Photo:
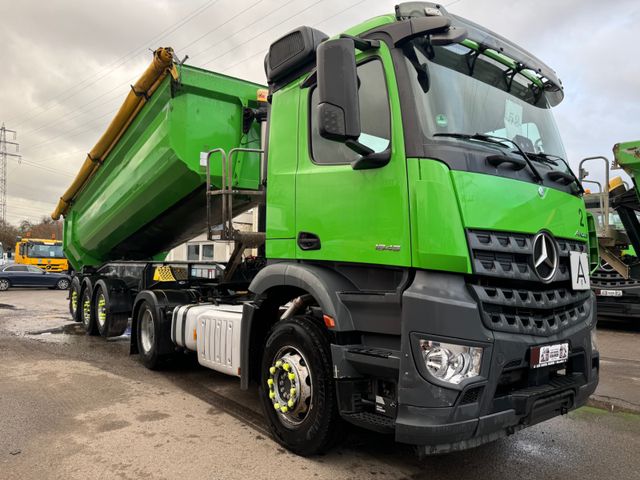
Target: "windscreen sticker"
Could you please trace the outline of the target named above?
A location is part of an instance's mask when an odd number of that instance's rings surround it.
[[[507,138],[512,139],[517,135],[521,135],[523,107],[519,104],[508,98],[506,98],[505,105],[504,124]]]

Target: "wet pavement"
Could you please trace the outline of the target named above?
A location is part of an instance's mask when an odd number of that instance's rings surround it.
[[[185,356],[160,373],[146,370],[135,357],[128,356],[128,336],[107,341],[84,335],[80,325],[69,322],[65,292],[13,290],[0,294],[0,479],[99,478],[155,478],[244,479],[248,478],[413,479],[507,478],[530,479],[640,479],[640,415],[621,412],[613,413],[589,407],[524,430],[508,438],[472,450],[419,460],[410,447],[394,443],[390,438],[351,428],[347,430],[340,445],[325,455],[307,459],[290,454],[269,438],[254,392],[241,392],[238,380],[199,367],[192,356]],[[612,390],[597,391],[604,398],[620,392],[618,385],[626,384],[625,397],[640,390],[633,381],[637,334],[603,328],[599,338],[603,358],[615,363],[603,363],[603,384]]]

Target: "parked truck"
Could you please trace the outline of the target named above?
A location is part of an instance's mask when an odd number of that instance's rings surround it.
[[[563,87],[555,72],[531,54],[506,39],[429,2],[398,4],[393,14],[373,18],[333,38],[311,27],[300,27],[272,43],[264,62],[268,88],[180,63],[170,49],[160,49],[109,128],[88,157],[76,181],[63,196],[52,218],[64,215],[64,250],[76,273],[70,290],[70,312],[92,335],[120,336],[131,318],[131,349],[149,369],[160,368],[175,352],[194,351],[201,365],[239,378],[243,390],[255,382],[274,438],[293,452],[310,456],[334,444],[344,421],[390,435],[429,454],[474,447],[584,405],[598,382],[599,356],[595,339],[596,314],[588,276],[598,257],[594,223],[585,210],[581,186],[570,169],[550,108],[562,101]],[[226,264],[163,262],[165,251],[205,230],[209,237],[235,241],[235,250]],[[231,218],[251,208],[258,209],[258,232],[235,232]],[[257,249],[258,257],[242,255],[248,248]]]
[[[64,255],[62,241],[53,239],[42,239],[26,237],[18,239],[15,246],[15,263],[35,266],[47,272],[67,272],[69,268],[67,260]]]
[[[633,244],[638,242],[640,235],[638,219],[640,208],[635,182],[637,163],[640,158],[640,142],[628,142],[614,145],[614,161],[610,162],[606,157],[590,157],[581,161],[580,168],[580,180],[584,185],[594,186],[594,191],[588,191],[584,198],[587,208],[593,215],[596,225],[601,259],[600,266],[591,274],[591,284],[597,298],[598,314],[600,318],[635,321],[640,317],[640,262]],[[586,169],[586,165],[599,165],[604,168],[604,183],[588,178],[589,173]],[[632,177],[633,186],[626,182],[619,176],[611,177],[612,173],[622,168]]]

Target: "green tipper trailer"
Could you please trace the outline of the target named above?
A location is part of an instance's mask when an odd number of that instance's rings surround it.
[[[178,351],[196,352],[200,364],[239,378],[243,389],[255,382],[275,439],[302,456],[318,453],[335,443],[342,421],[391,435],[398,441],[419,446],[424,453],[441,453],[480,445],[583,405],[597,386],[599,363],[589,271],[599,256],[592,220],[585,211],[582,188],[564,159],[565,153],[550,109],[564,98],[561,83],[550,67],[509,41],[430,2],[398,4],[395,13],[373,18],[332,39],[316,29],[301,26],[273,43],[265,60],[268,94],[256,99],[257,85],[170,62],[170,56],[157,51],[151,78],[142,78],[135,93],[154,91],[147,102],[130,96],[127,104],[135,119],[120,134],[117,128],[94,148],[99,165],[91,157],[55,212],[65,214],[65,251],[77,271],[71,286],[70,311],[91,335],[120,336],[131,319],[131,348],[148,368],[159,368]],[[234,242],[235,250],[227,264],[161,262],[164,251],[199,232]],[[240,232],[233,229],[232,216],[253,206],[258,209],[258,232]],[[242,254],[256,248],[257,256]]]
[[[242,130],[244,108],[257,107],[257,91],[263,86],[192,67],[182,65],[177,67],[179,77],[177,81],[167,76],[72,205],[65,218],[64,228],[65,253],[76,271],[88,266],[97,267],[110,260],[145,260],[161,254],[203,232],[206,227],[206,198],[205,193],[206,173],[200,162],[200,152],[217,147],[227,150],[242,145],[260,149],[260,129],[255,123],[246,133]],[[237,188],[258,190],[259,186],[260,154],[240,152],[235,158],[233,186]],[[235,212],[240,213],[256,204],[251,197],[245,196],[234,200]],[[220,187],[222,163],[212,163],[212,183]],[[219,196],[212,210],[220,218]]]

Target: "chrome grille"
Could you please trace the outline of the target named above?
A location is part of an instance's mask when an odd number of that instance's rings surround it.
[[[474,274],[468,285],[479,302],[483,321],[486,327],[492,330],[543,336],[550,336],[587,319],[591,314],[590,291],[572,291],[570,283],[570,274],[569,251],[587,252],[587,244],[579,241],[555,238],[559,258],[558,269],[552,281],[546,284],[539,279],[532,266],[533,246],[534,235],[504,232],[469,230],[467,233]]]

